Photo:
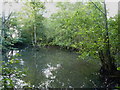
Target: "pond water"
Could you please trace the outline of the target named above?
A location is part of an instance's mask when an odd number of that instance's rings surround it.
[[[12,51],[12,54],[14,54],[17,52],[18,52],[22,55],[18,58],[22,60],[22,61],[20,64],[21,68],[25,70],[26,70],[26,76],[24,79],[24,81],[29,82],[36,87],[41,87],[62,88],[93,88],[102,87],[103,85],[99,76],[99,72],[98,74],[100,67],[99,62],[96,60],[98,62],[85,60],[80,60],[77,53],[62,49],[54,48],[40,48],[36,50],[36,48],[29,48],[31,47],[20,50],[16,50]],[[7,53],[10,55],[11,53],[11,51]]]

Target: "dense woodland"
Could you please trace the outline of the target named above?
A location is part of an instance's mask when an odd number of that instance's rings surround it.
[[[57,8],[59,8],[56,13],[54,13],[49,17],[44,17],[43,13],[44,14],[46,10],[45,7],[45,3],[35,0],[32,2],[24,2],[21,11],[17,12],[12,12],[7,19],[4,15],[4,11],[2,18],[1,16],[2,26],[2,30],[1,34],[2,46],[3,52],[4,52],[9,49],[18,48],[22,46],[24,47],[28,46],[39,47],[46,47],[51,46],[68,49],[80,53],[79,58],[85,60],[89,57],[93,60],[97,60],[101,61],[101,68],[100,73],[103,75],[116,78],[119,78],[120,72],[119,73],[120,57],[119,58],[120,51],[120,34],[118,28],[118,14],[113,17],[108,17],[106,9],[106,5],[105,2],[78,2],[74,3],[66,2],[58,2],[56,5]]]

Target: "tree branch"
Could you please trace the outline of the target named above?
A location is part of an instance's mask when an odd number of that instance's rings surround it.
[[[99,11],[105,15],[105,14],[95,3],[91,0],[90,0]]]
[[[8,17],[4,22],[5,25],[7,21],[8,21],[12,14],[12,12],[11,12]]]

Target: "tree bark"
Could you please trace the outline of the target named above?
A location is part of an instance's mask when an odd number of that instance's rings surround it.
[[[37,44],[36,33],[36,25],[34,25],[34,44],[36,45]]]
[[[110,49],[109,36],[108,27],[107,16],[106,5],[104,1],[104,5],[105,15],[104,13],[105,21],[105,27],[106,31],[104,40],[105,46],[104,45],[104,50],[99,51],[99,56],[101,60],[102,64],[102,67],[103,71],[108,72],[108,74],[111,74],[115,71],[117,71],[117,68],[115,66],[114,58],[112,57]]]
[[[3,2],[2,8],[3,6],[2,13],[2,27],[1,36],[2,36],[1,40],[1,44],[2,44],[4,36],[5,24],[5,2]]]

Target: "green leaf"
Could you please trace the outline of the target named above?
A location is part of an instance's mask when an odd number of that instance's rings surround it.
[[[120,70],[120,67],[117,67],[117,70]]]

